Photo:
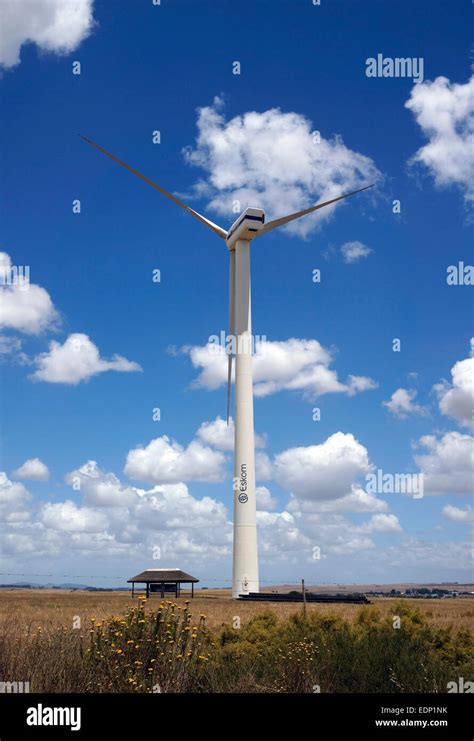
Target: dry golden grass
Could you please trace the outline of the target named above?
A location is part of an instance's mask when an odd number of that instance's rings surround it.
[[[54,630],[61,626],[71,628],[75,619],[79,616],[83,626],[93,618],[98,620],[124,613],[131,604],[137,604],[137,597],[133,601],[129,592],[97,592],[54,590],[0,590],[0,627],[5,628],[6,623],[23,633],[31,633],[40,628],[45,631]],[[286,618],[303,609],[301,604],[237,602],[231,599],[229,590],[206,590],[205,594],[199,590],[190,605],[193,615],[205,614],[207,624],[210,628],[231,625],[234,617],[239,615],[242,625],[258,614],[270,610],[279,618]],[[456,628],[465,627],[474,633],[474,597],[438,600],[428,599],[405,600],[403,601],[422,611],[433,625],[444,628],[451,624]],[[307,614],[335,615],[352,621],[363,608],[358,604],[307,604]],[[372,603],[384,614],[393,614],[397,598],[373,598]],[[157,610],[160,600],[158,596],[151,596],[147,603],[147,610]],[[178,605],[190,598],[190,594],[184,591]]]
[[[227,590],[205,590],[192,599],[161,600],[156,596],[140,600],[125,592],[89,592],[57,590],[1,590],[0,595],[0,680],[5,681],[28,681],[35,692],[152,692],[157,685],[167,691],[192,692],[311,692],[316,683],[330,692],[444,691],[453,677],[471,677],[474,666],[474,599],[421,600],[385,598],[374,599],[372,606],[341,604],[307,604],[307,619],[301,619],[303,604],[236,602]],[[394,614],[402,617],[399,626],[391,624]],[[232,624],[238,615],[241,624]]]

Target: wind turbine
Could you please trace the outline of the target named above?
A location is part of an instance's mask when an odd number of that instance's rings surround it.
[[[232,348],[228,349],[227,406],[227,424],[229,420],[230,396],[233,354],[235,354],[234,476],[233,480],[234,506],[233,576],[232,596],[237,599],[239,595],[259,591],[259,578],[257,549],[255,459],[253,406],[251,302],[250,275],[250,244],[252,240],[290,222],[374,186],[370,185],[266,223],[264,211],[259,208],[246,208],[227,231],[189,207],[185,203],[113,154],[90,139],[81,135],[81,139],[99,150],[140,178],[196,218],[224,240],[230,256],[229,287],[229,332]]]

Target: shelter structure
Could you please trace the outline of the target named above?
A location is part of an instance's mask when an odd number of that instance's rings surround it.
[[[146,584],[146,597],[148,598],[151,593],[160,593],[162,599],[166,594],[173,593],[177,599],[181,594],[181,584],[191,584],[191,596],[194,597],[194,584],[200,580],[177,568],[166,568],[155,569],[148,569],[133,577],[126,581],[132,584],[132,597],[134,597],[135,589],[135,584]]]

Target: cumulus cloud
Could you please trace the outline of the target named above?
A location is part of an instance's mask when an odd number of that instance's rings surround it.
[[[365,532],[364,526],[355,525],[351,520],[337,513],[325,513],[311,514],[295,511],[293,513],[297,526],[305,534],[311,545],[310,550],[310,559],[314,561],[323,561],[329,557],[356,554],[360,554],[364,551],[372,551],[376,546],[369,533]]]
[[[194,186],[196,194],[208,198],[208,208],[225,216],[232,216],[235,201],[239,202],[238,209],[243,210],[247,205],[264,208],[268,218],[279,217],[336,197],[374,182],[380,174],[370,158],[347,147],[339,135],[326,138],[314,134],[311,121],[296,112],[283,112],[276,107],[260,113],[251,111],[227,121],[223,111],[223,101],[216,97],[212,105],[198,109],[198,132],[195,148],[189,147],[184,150],[186,161],[205,170],[207,175]],[[289,233],[306,236],[321,222],[328,219],[339,204],[335,204],[292,223],[285,228]]]
[[[271,494],[268,488],[264,486],[256,486],[256,500],[257,510],[262,511],[269,512],[274,511],[277,507],[278,503],[276,499]]]
[[[350,241],[342,245],[340,249],[343,256],[344,262],[349,264],[357,262],[366,257],[373,251],[370,248],[359,241]]]
[[[34,458],[30,459],[27,459],[14,473],[15,478],[30,480],[45,481],[49,479],[50,473],[48,467],[38,458]]]
[[[334,564],[334,557],[350,555],[357,557],[362,557],[364,552],[370,553],[377,547],[371,535],[396,535],[401,533],[402,529],[398,519],[395,515],[375,514],[367,521],[359,525],[355,524],[348,518],[336,512],[309,513],[302,510],[295,509],[290,512],[292,519],[288,527],[299,532],[304,541],[298,553],[299,559],[315,563],[330,559]],[[384,552],[381,548],[379,553]]]
[[[392,514],[374,514],[368,522],[361,526],[361,530],[368,533],[378,533],[401,532],[402,530],[400,523],[396,515]]]
[[[469,435],[452,431],[439,438],[433,435],[427,435],[420,438],[418,445],[426,449],[428,453],[415,455],[415,460],[424,476],[424,494],[460,494],[473,492],[474,486],[474,438]]]
[[[442,414],[449,416],[457,420],[459,424],[473,430],[474,427],[474,338],[471,338],[471,356],[463,360],[456,362],[451,370],[452,380],[451,384],[445,381],[435,385],[434,389],[438,397],[440,410]]]
[[[176,530],[187,530],[190,534],[197,529],[204,530],[217,527],[226,532],[228,528],[228,521],[226,509],[224,505],[211,497],[206,496],[201,499],[194,498],[189,492],[187,486],[183,483],[158,486],[144,493],[136,505],[134,512],[143,527],[148,528],[168,531],[171,538]],[[215,541],[224,546],[226,539],[219,535]],[[212,534],[208,533],[207,540],[212,542]]]
[[[448,78],[440,76],[434,80],[414,85],[409,100],[404,104],[413,114],[424,135],[429,140],[412,157],[411,162],[424,166],[430,173],[438,186],[457,185],[463,194],[466,202],[471,204],[474,199],[474,148],[473,144],[474,126],[474,75],[464,84],[451,83]]]
[[[337,513],[352,512],[356,513],[371,512],[384,512],[388,510],[388,504],[386,500],[379,498],[373,494],[366,491],[359,486],[352,484],[349,493],[343,495],[338,498],[330,500],[312,499],[297,499],[291,496],[286,508],[291,512],[298,511],[305,513],[321,513],[326,512]]]
[[[102,531],[107,527],[107,519],[103,514],[91,508],[78,506],[73,502],[69,500],[59,503],[45,503],[41,509],[39,520],[48,528],[55,530],[70,532],[83,532],[94,533]]]
[[[231,556],[232,528],[224,504],[208,496],[199,499],[192,496],[184,483],[155,486],[150,489],[140,489],[124,483],[116,476],[101,469],[95,461],[89,461],[67,475],[66,480],[71,486],[78,501],[47,502],[39,506],[37,513],[33,512],[30,495],[21,483],[11,483],[4,473],[0,474],[0,520],[6,524],[0,530],[0,547],[4,556],[29,555],[58,557],[73,553],[75,558],[93,556],[102,559],[118,556],[135,557],[141,561],[146,553],[149,559],[165,559],[169,562],[189,558],[204,560]]]
[[[30,378],[51,383],[59,383],[75,385],[90,378],[95,375],[108,371],[130,372],[143,370],[138,364],[119,355],[114,355],[111,360],[106,360],[100,357],[99,350],[86,334],[78,333],[72,333],[62,345],[56,341],[51,341],[49,345],[49,351],[36,356],[35,361],[37,368]]]
[[[86,503],[95,507],[126,507],[135,503],[139,490],[122,484],[115,474],[102,472],[96,461],[90,460],[82,466],[66,475],[66,482],[72,486],[75,491],[80,491]]]
[[[217,564],[221,558],[230,559],[232,544],[232,527],[226,505],[208,496],[199,499],[192,496],[184,482],[156,485],[149,489],[140,489],[124,483],[116,476],[101,469],[95,461],[88,461],[65,477],[79,501],[49,502],[40,506],[36,519],[12,520],[0,533],[0,543],[4,555],[12,558],[16,556],[58,557],[66,552],[76,559],[93,557],[103,559],[121,557],[142,559],[147,554],[158,566],[164,563],[186,563],[186,559]],[[275,563],[299,565],[303,562],[315,565],[315,546],[321,551],[321,559],[372,552],[376,546],[370,535],[399,532],[395,517],[374,517],[358,526],[337,512],[323,511],[317,513],[295,506],[278,511],[277,501],[266,487],[257,487],[259,553],[262,565]],[[12,511],[26,505],[29,496],[22,484],[9,484],[7,497]],[[12,488],[19,502],[14,506]],[[2,500],[2,489],[0,476],[0,505]],[[358,507],[361,512],[369,509]]]
[[[218,415],[214,420],[203,422],[198,428],[195,439],[186,447],[166,436],[154,439],[147,446],[139,446],[128,453],[124,472],[132,479],[158,484],[191,481],[217,482],[224,480],[229,460],[225,454],[234,450],[234,421],[229,417],[229,425]],[[271,478],[272,472],[272,464],[267,454],[260,450],[256,455],[256,469],[257,479],[264,480]],[[255,434],[255,448],[263,448],[266,444],[266,435]]]
[[[291,338],[285,341],[267,341],[259,343],[257,352],[253,358],[254,393],[256,397],[263,397],[284,390],[300,391],[311,399],[329,393],[343,393],[351,396],[359,392],[376,388],[377,384],[370,378],[365,376],[349,375],[345,383],[339,380],[336,371],[329,367],[333,360],[332,354],[316,340],[300,339]],[[224,348],[213,345],[184,347],[180,350],[189,356],[194,367],[201,370],[193,386],[213,390],[227,383],[227,356]]]
[[[29,497],[22,484],[13,484],[5,478],[6,496],[10,512],[18,513],[0,533],[0,544],[7,557],[27,555],[58,557],[66,551],[75,558],[112,558],[117,557],[157,559],[156,564],[176,562],[185,565],[188,558],[214,564],[223,558],[230,559],[232,546],[232,525],[226,504],[209,496],[193,497],[184,480],[221,481],[228,472],[231,449],[228,434],[218,418],[199,426],[195,439],[186,448],[164,436],[152,441],[148,446],[130,451],[125,465],[125,474],[152,483],[151,488],[138,488],[123,481],[113,473],[104,471],[93,459],[67,474],[66,479],[75,495],[65,501],[40,504],[36,518],[24,516]],[[271,458],[261,449],[256,455],[265,457],[266,474],[290,494],[286,507],[279,511],[278,502],[268,487],[258,486],[256,490],[259,551],[262,565],[278,563],[286,565],[315,564],[315,551],[322,560],[373,552],[377,547],[372,535],[396,535],[402,529],[395,515],[387,514],[388,505],[356,485],[356,480],[372,468],[367,451],[351,434],[339,432],[318,445],[286,450]],[[356,524],[344,515],[349,512],[374,513],[367,521]],[[3,499],[0,477],[0,504]],[[229,489],[229,506],[232,500]]]
[[[227,521],[225,506],[208,496],[198,499],[191,496],[185,483],[181,482],[158,485],[150,489],[141,489],[124,483],[113,473],[103,471],[95,461],[90,461],[66,475],[66,480],[76,491],[80,491],[86,504],[100,512],[107,513],[110,528],[124,541],[141,543],[143,535],[153,537],[153,533],[181,530],[193,530],[219,525],[225,529]],[[188,539],[188,545],[193,541]]]
[[[0,521],[4,523],[19,523],[29,519],[30,515],[28,509],[31,496],[22,483],[10,481],[5,472],[0,472]]]
[[[229,417],[229,425],[227,421],[218,416],[214,421],[206,421],[202,423],[197,432],[197,438],[206,445],[225,451],[233,451],[234,447],[234,434],[235,430],[233,417]],[[266,446],[266,436],[255,434],[255,448],[261,448]]]
[[[474,511],[469,505],[465,508],[460,508],[450,505],[448,505],[443,508],[442,513],[444,517],[453,522],[462,523],[474,523]]]
[[[9,69],[19,64],[21,47],[28,42],[34,43],[42,50],[60,54],[72,52],[91,32],[93,25],[93,0],[23,0],[3,0],[0,4],[0,64]]]
[[[401,419],[407,418],[410,414],[425,414],[426,410],[420,405],[413,403],[418,391],[402,388],[398,388],[392,395],[389,401],[382,402],[385,407],[387,407],[391,414]]]
[[[13,266],[10,256],[6,253],[0,251],[0,329],[13,329],[29,335],[37,335],[48,329],[54,328],[59,323],[59,316],[47,291],[43,288],[25,279],[18,266]],[[10,346],[10,350],[15,349]]]
[[[310,537],[303,533],[299,527],[293,515],[286,511],[279,512],[257,511],[257,519],[259,558],[263,564],[268,558],[271,562],[278,561],[288,563],[292,560],[300,562],[303,553],[307,559],[311,551],[312,542]]]
[[[153,440],[145,447],[140,446],[128,452],[124,473],[132,479],[159,484],[187,481],[197,481],[216,482],[224,479],[226,458],[223,453],[202,444],[199,440],[194,440],[185,448],[165,435]]]
[[[264,481],[272,479],[273,475],[273,465],[271,460],[267,454],[263,451],[257,451],[255,457],[256,477],[257,481]]]
[[[351,492],[351,487],[356,479],[367,474],[373,467],[369,460],[367,449],[357,441],[351,433],[337,432],[328,437],[326,441],[317,445],[289,449],[275,456],[274,463],[274,477],[278,484],[290,492],[299,499],[316,500],[328,500],[341,498]]]

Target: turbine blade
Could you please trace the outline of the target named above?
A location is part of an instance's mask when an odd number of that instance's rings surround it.
[[[225,239],[227,235],[227,231],[217,225],[188,206],[174,195],[163,188],[113,154],[108,151],[90,139],[82,135],[79,135],[81,139],[105,154],[151,186],[165,196],[174,202],[182,208],[207,226],[222,238]]]
[[[376,184],[372,184],[347,194],[342,195],[338,197],[303,210],[275,220],[266,223],[263,228],[256,233],[255,237],[258,237],[267,233],[276,228],[315,211],[338,201],[354,195],[374,186]]]
[[[235,331],[235,250],[231,250],[230,255],[229,284],[229,334],[234,339]],[[226,414],[227,426],[229,425],[230,403],[231,391],[232,362],[233,364],[233,352],[228,352],[228,367],[227,390],[227,410]]]

